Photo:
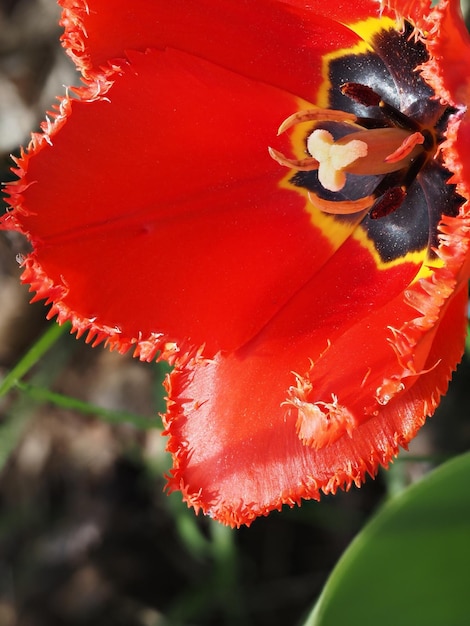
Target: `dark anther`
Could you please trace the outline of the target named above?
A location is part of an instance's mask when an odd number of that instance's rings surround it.
[[[379,106],[382,99],[373,89],[368,86],[359,83],[351,82],[342,84],[340,88],[341,93],[356,102],[364,106]]]
[[[371,219],[376,219],[384,217],[392,213],[399,208],[406,196],[408,188],[412,185],[421,170],[427,159],[426,152],[417,156],[406,172],[397,172],[389,176],[394,176],[395,180],[392,182],[389,177],[384,179],[380,185],[376,188],[375,193],[377,198],[372,207],[369,214]]]
[[[413,132],[421,131],[421,126],[411,118],[406,115],[396,108],[382,99],[381,96],[368,86],[353,82],[349,82],[343,84],[340,88],[342,93],[354,101],[366,107],[373,106],[378,106],[381,110],[386,122],[390,125]]]
[[[406,195],[406,191],[404,187],[391,187],[381,196],[377,200],[374,204],[369,214],[371,219],[376,219],[384,217],[392,213],[400,207]]]

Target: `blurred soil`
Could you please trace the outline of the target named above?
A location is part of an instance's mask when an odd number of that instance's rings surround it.
[[[232,531],[188,512],[177,493],[169,497],[163,493],[163,473],[168,466],[163,439],[157,429],[143,430],[129,424],[112,424],[95,417],[37,401],[16,389],[0,400],[0,459],[4,466],[0,478],[0,626],[157,626],[162,625],[209,626],[283,626],[299,624],[344,548],[385,496],[385,480],[417,479],[430,464],[396,462],[394,471],[367,483],[364,488],[255,521],[251,528]],[[9,152],[16,153],[65,85],[77,81],[76,73],[58,45],[57,8],[52,0],[2,0],[0,7],[0,144],[1,180],[11,179]],[[96,348],[65,334],[27,376],[27,381],[105,408],[133,412],[150,420],[163,408],[161,382],[164,369]],[[20,270],[15,258],[25,245],[20,238],[2,234],[0,240],[0,380],[47,329],[43,304],[29,305],[27,288],[19,284]],[[443,405],[413,445],[413,455],[451,455],[470,447],[468,363],[464,362]]]

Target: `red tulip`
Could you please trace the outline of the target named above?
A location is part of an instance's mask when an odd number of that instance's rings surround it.
[[[53,304],[48,316],[71,321],[76,332],[123,352],[131,348],[141,360],[168,359],[175,367],[167,381],[168,413],[163,417],[174,463],[168,488],[181,490],[187,503],[229,525],[249,524],[257,515],[360,483],[404,448],[436,407],[463,350],[466,322],[470,216],[468,209],[470,127],[466,113],[470,84],[470,44],[456,0],[445,1],[432,10],[421,0],[395,1],[381,8],[377,1],[223,0],[113,0],[62,0],[65,47],[83,74],[84,87],[65,97],[16,163],[19,180],[7,187],[13,210],[3,217],[2,229],[21,231],[33,245],[21,276],[38,298]]]

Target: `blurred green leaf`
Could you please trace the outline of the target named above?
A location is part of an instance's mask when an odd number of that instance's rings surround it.
[[[470,476],[470,452],[444,464],[423,479],[386,503],[377,514],[355,539],[340,560],[329,579],[314,609],[304,626],[393,626],[464,626],[470,623],[470,491],[468,487]]]

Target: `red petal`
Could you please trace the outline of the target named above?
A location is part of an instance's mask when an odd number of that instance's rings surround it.
[[[462,51],[470,49],[470,37],[462,17],[460,2],[456,0],[440,3],[424,20],[419,18],[418,25],[423,31],[430,30],[427,40],[427,48],[431,57],[424,69],[423,75],[441,98],[451,104],[456,106],[467,103],[470,96],[470,85],[468,79],[461,78],[470,76],[470,57]]]
[[[358,309],[357,298],[362,302],[364,316],[335,341],[330,328],[322,333],[321,328],[302,336],[284,338],[272,324],[263,337],[242,351],[209,361],[197,357],[169,378],[170,412],[166,417],[174,468],[169,483],[171,489],[181,489],[191,505],[230,525],[249,523],[256,517],[287,504],[299,503],[302,498],[319,498],[320,490],[329,493],[362,481],[367,473],[375,475],[379,464],[385,465],[416,433],[428,414],[434,412],[441,393],[445,393],[451,372],[461,357],[466,327],[466,292],[464,288],[440,312],[440,325],[433,320],[444,285],[440,285],[431,297],[428,293],[427,315],[410,324],[409,309],[401,295],[367,316],[365,300],[367,287],[364,283],[359,293],[349,292],[348,306]],[[323,303],[316,298],[305,308],[303,321],[298,315],[293,319],[307,327],[306,315],[317,314]],[[302,435],[310,429],[315,440],[315,420],[322,420],[320,439],[306,442]],[[394,335],[385,325],[393,321],[401,331]],[[333,419],[331,440],[325,434]],[[404,353],[396,357],[392,343]],[[295,398],[306,403],[299,411]],[[395,377],[383,378],[395,369]],[[302,375],[296,379],[290,368]],[[342,290],[341,280],[338,276],[337,287]],[[326,337],[333,337],[329,347]],[[309,356],[314,366],[309,370]]]
[[[87,74],[98,72],[112,60],[124,56],[126,50],[171,47],[185,51],[251,78],[274,85],[306,99],[315,98],[317,86],[315,78],[321,74],[321,55],[343,46],[353,46],[358,40],[354,33],[334,20],[343,13],[342,3],[337,1],[327,3],[319,0],[309,3],[293,1],[258,0],[254,3],[229,0],[201,0],[189,3],[185,0],[166,2],[151,0],[115,0],[111,3],[107,0],[62,0],[61,4],[67,9],[62,20],[66,28],[65,41],[80,67]],[[369,17],[371,6],[376,14],[379,7],[373,2],[361,0],[350,17],[354,20]]]
[[[27,170],[20,185],[9,188],[18,211],[6,217],[6,225],[17,221],[22,231],[30,235],[35,247],[23,278],[42,296],[53,299],[61,320],[71,316],[79,330],[91,326],[100,340],[105,332],[123,349],[143,339],[142,355],[149,359],[168,342],[187,340],[192,345],[206,344],[207,354],[240,346],[256,334],[295,293],[334,249],[311,223],[302,197],[278,186],[284,171],[269,157],[267,148],[280,121],[297,105],[293,98],[277,89],[254,82],[178,51],[131,53],[131,64],[125,67],[106,99],[92,103],[72,102],[73,117],[52,140],[53,147],[42,141],[35,158],[26,157],[22,167]],[[157,333],[166,333],[159,340],[151,339]],[[171,100],[160,96],[172,92]]]

